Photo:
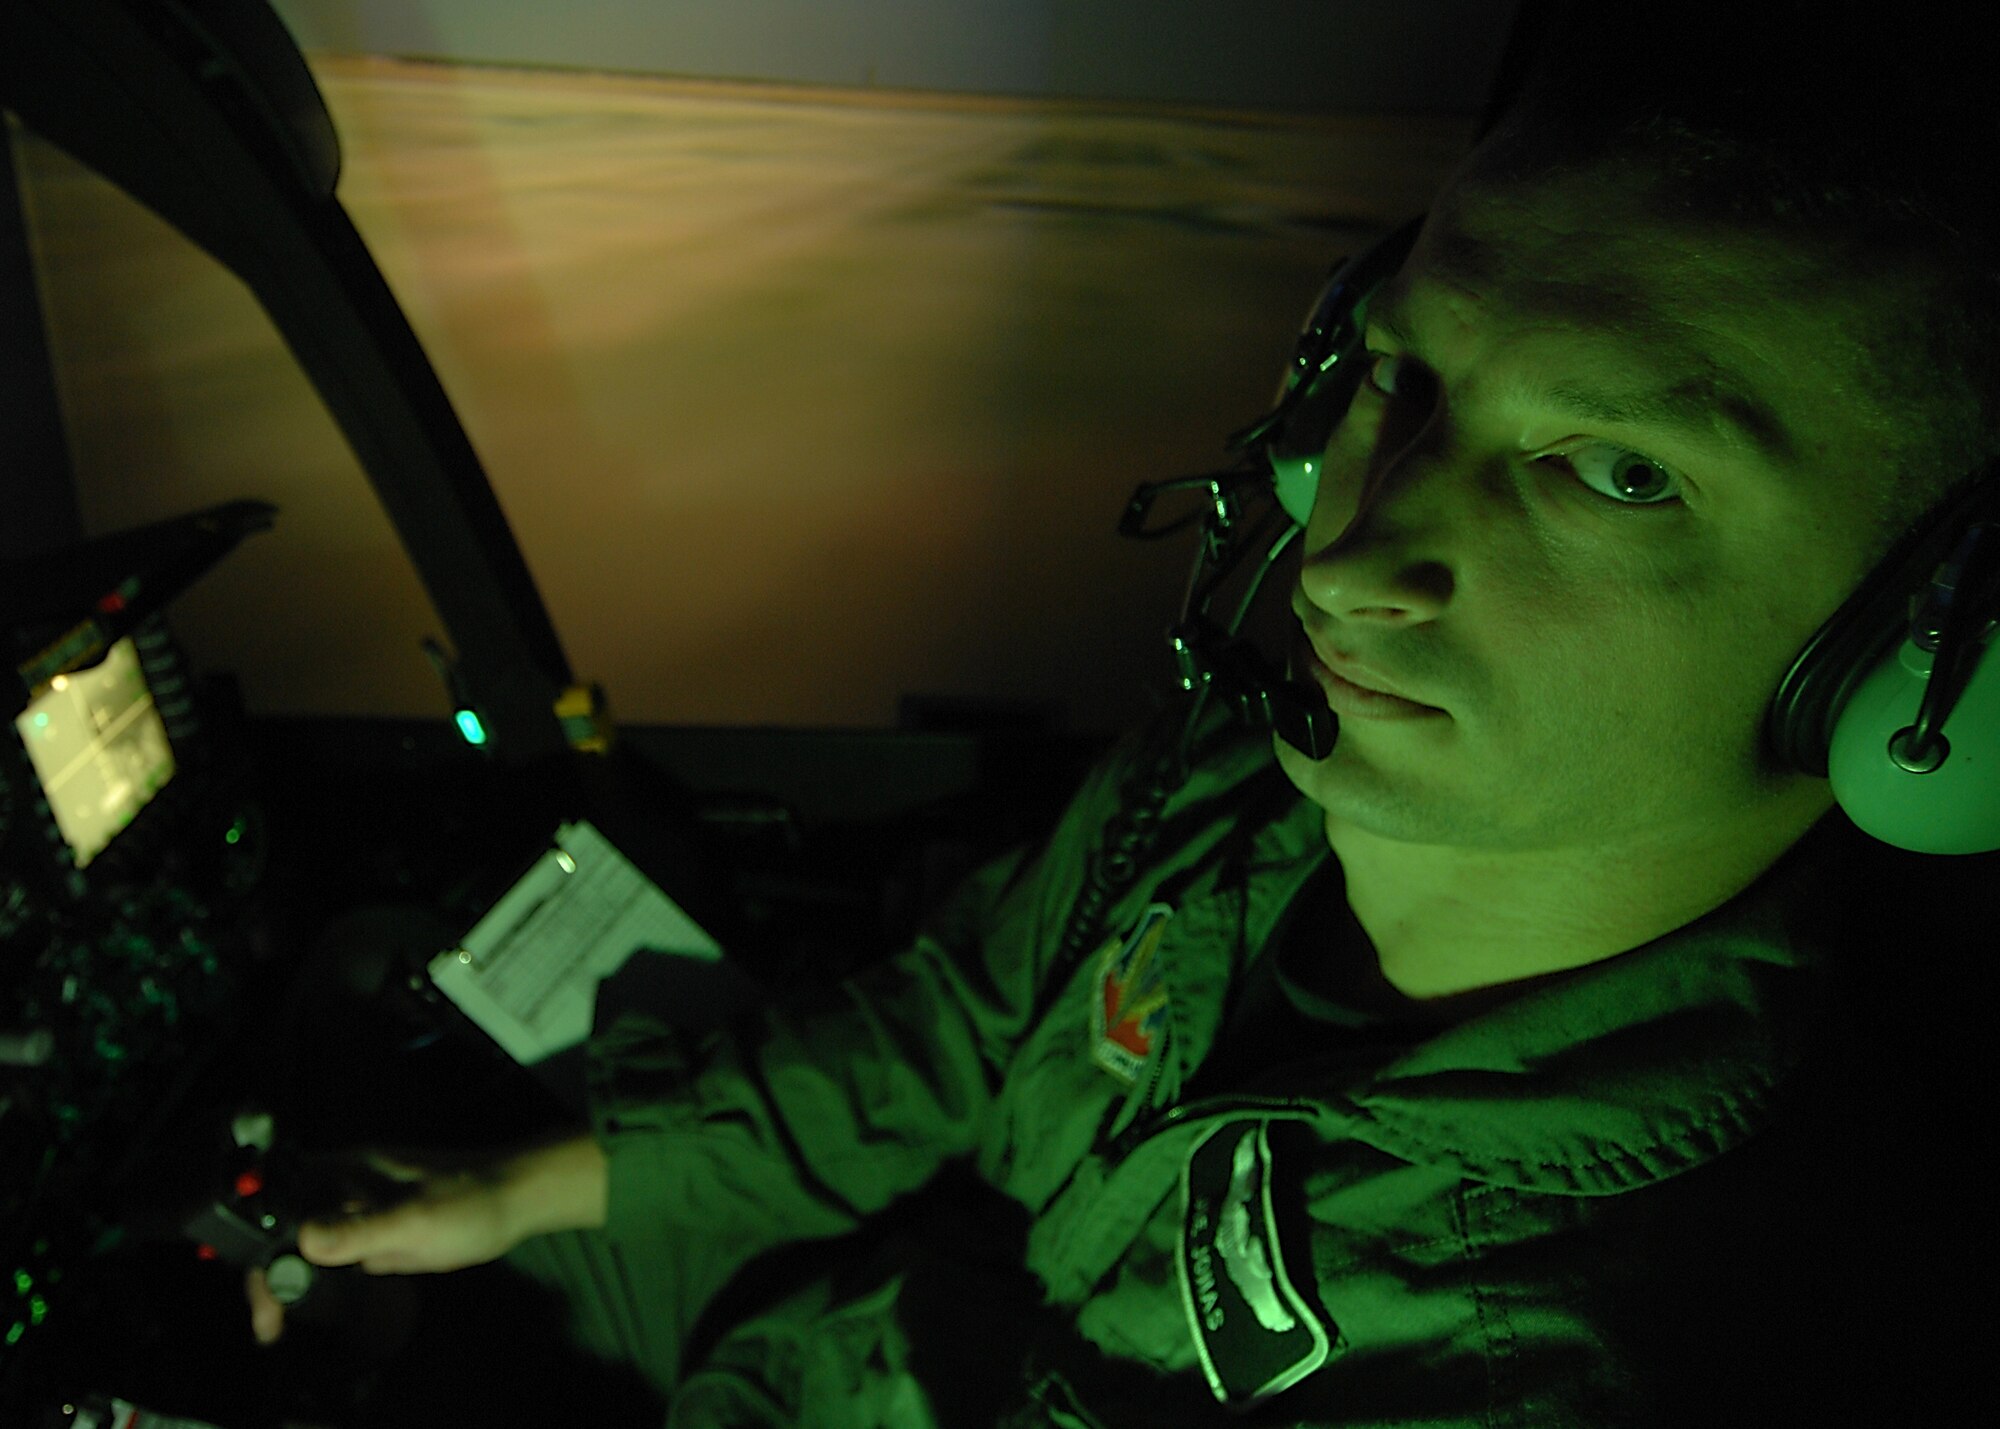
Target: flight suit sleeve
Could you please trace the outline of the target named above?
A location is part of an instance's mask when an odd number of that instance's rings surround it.
[[[739,1260],[780,1245],[841,1235],[971,1151],[1030,1021],[1064,921],[1078,894],[1099,827],[1114,812],[1133,743],[1129,740],[1095,769],[1043,845],[1001,856],[975,873],[950,897],[909,949],[834,986],[763,1008],[708,1032],[686,1033],[655,1014],[627,1013],[597,1034],[589,1050],[592,1122],[609,1164],[609,1239],[679,1232],[704,1236]]]

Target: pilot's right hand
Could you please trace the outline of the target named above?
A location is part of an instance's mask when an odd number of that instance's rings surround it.
[[[498,1259],[531,1235],[604,1225],[608,1171],[603,1152],[587,1133],[563,1141],[471,1161],[454,1155],[452,1167],[416,1164],[429,1158],[392,1157],[371,1151],[365,1159],[376,1172],[408,1187],[409,1195],[387,1209],[371,1212],[353,1205],[350,1219],[304,1224],[298,1236],[299,1255],[322,1267],[357,1265],[368,1274],[416,1274],[450,1272]],[[274,1343],[283,1332],[284,1310],[260,1268],[245,1275],[253,1334],[260,1344]]]

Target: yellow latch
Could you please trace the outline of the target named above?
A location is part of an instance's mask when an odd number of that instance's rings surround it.
[[[602,686],[594,684],[572,685],[558,696],[554,708],[567,742],[578,751],[601,754],[608,753],[615,738],[615,732]]]

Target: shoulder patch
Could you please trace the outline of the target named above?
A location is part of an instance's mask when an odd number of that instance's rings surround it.
[[[1126,936],[1109,940],[1101,951],[1091,1006],[1093,1061],[1127,1086],[1136,1083],[1150,1057],[1164,1023],[1168,999],[1154,952],[1174,911],[1169,905],[1149,904]]]
[[[1206,1378],[1217,1400],[1232,1411],[1245,1410],[1289,1387],[1319,1368],[1330,1355],[1330,1322],[1290,1282],[1282,1256],[1269,1191],[1271,1157],[1267,1121],[1236,1121],[1214,1128],[1191,1150],[1183,1172],[1184,1216],[1177,1262],[1184,1306]]]

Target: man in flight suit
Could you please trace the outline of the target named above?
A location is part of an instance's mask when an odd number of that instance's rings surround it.
[[[1053,955],[1138,751],[1121,745],[1044,841],[976,874],[900,957],[700,1037],[628,1016],[594,1040],[591,1127],[570,1140],[502,1157],[480,1177],[435,1175],[398,1211],[308,1231],[307,1255],[387,1273],[446,1270],[499,1257],[570,1295],[578,1340],[653,1377],[671,1425],[1597,1425],[1768,1422],[1826,1371],[1742,1361],[1755,1325],[1728,1277],[1768,1224],[1733,1172],[1776,1143],[1820,1067],[1840,1059],[1837,959],[1873,849],[1839,813],[1827,782],[1779,765],[1763,742],[1765,710],[1790,661],[1903,530],[1993,454],[1991,249],[1969,168],[1922,147],[1957,143],[1940,47],[1791,4],[1673,8],[1639,35],[1588,27],[1553,45],[1522,99],[1443,187],[1402,267],[1369,304],[1364,382],[1332,439],[1290,587],[1291,673],[1317,685],[1341,720],[1336,747],[1317,761],[1270,737],[1212,724],[1139,873],[1110,904],[1091,954],[1065,967]],[[878,1229],[952,1176],[986,1200]],[[1844,1317],[1770,1280],[1772,1315],[1818,1326]],[[757,1271],[802,1244],[830,1248],[820,1271],[787,1281]],[[253,1287],[260,1334],[276,1334],[276,1308]]]

